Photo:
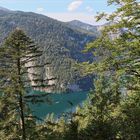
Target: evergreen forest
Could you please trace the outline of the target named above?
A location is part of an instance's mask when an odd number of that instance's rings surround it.
[[[46,39],[46,41],[53,42],[52,48],[50,52],[46,52],[49,49],[40,47],[43,44],[41,36],[33,35],[29,34],[20,27],[16,26],[13,31],[4,34],[2,43],[0,45],[0,140],[140,140],[140,3],[136,0],[108,0],[107,3],[109,6],[114,5],[117,7],[113,13],[107,14],[103,12],[98,14],[95,19],[98,21],[105,19],[108,23],[103,26],[99,34],[93,37],[93,32],[88,34],[81,28],[74,32],[69,27],[73,25],[66,25],[61,24],[59,29],[63,31],[63,36],[71,35],[76,40],[68,40],[67,44],[63,44],[64,42],[62,35],[57,34],[61,39],[56,40],[56,35],[52,40]],[[49,84],[48,80],[55,80],[61,83],[62,81],[66,84],[65,77],[70,83],[72,80],[71,78],[90,77],[92,80],[92,86],[89,91],[88,97],[81,106],[77,106],[75,112],[64,113],[58,120],[51,115],[42,120],[36,116],[33,115],[27,102],[50,102],[46,95],[42,98],[45,100],[40,100],[40,96],[27,96],[31,88],[35,90],[54,86]],[[44,69],[49,65],[56,65],[52,73],[59,72],[52,77],[44,76]],[[74,44],[78,38],[81,42],[86,37],[88,41],[81,45],[86,46],[76,47],[70,47],[70,43]],[[65,50],[61,52],[59,48],[51,57],[51,51],[57,48],[56,45]],[[55,59],[59,61],[55,64],[51,64],[55,61],[45,61],[49,56],[49,60]],[[54,36],[47,30],[40,29],[41,32],[47,32],[50,36]],[[40,21],[36,21],[36,24],[43,21],[44,16],[42,16]],[[58,67],[64,64],[68,65],[65,67]],[[57,20],[55,26],[60,24]],[[6,19],[3,15],[3,21]],[[61,27],[65,26],[65,30]],[[34,40],[38,37],[38,41]],[[60,43],[62,41],[63,48]],[[73,105],[70,101],[69,104]],[[45,54],[43,49],[45,49]]]

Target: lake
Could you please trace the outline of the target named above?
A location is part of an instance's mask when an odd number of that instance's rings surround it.
[[[30,105],[29,105],[33,114],[34,115],[42,119],[43,119],[49,114],[53,113],[54,115],[54,117],[60,117],[62,113],[67,112],[74,111],[74,110],[78,105],[82,105],[82,101],[83,103],[84,99],[85,101],[88,95],[88,92],[72,92],[74,93],[70,93],[54,94],[48,94],[47,97],[52,102],[50,103],[46,102],[42,103],[30,103]],[[32,94],[43,94],[41,93],[45,94],[42,92],[38,92],[36,91]],[[47,98],[45,97],[40,97],[43,98]]]

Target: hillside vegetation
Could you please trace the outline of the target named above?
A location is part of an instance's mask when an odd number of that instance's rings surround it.
[[[1,8],[0,17],[0,43],[2,44],[3,41],[11,31],[18,27],[25,31],[27,35],[31,37],[36,43],[38,47],[40,47],[43,52],[43,56],[39,58],[40,63],[49,63],[49,65],[48,65],[42,69],[42,77],[44,77],[44,79],[49,79],[51,80],[47,83],[50,84],[50,88],[44,89],[48,92],[57,92],[69,90],[74,90],[72,89],[68,89],[73,85],[77,84],[77,90],[87,90],[91,87],[92,83],[89,83],[90,86],[86,86],[82,84],[86,79],[88,83],[89,82],[91,81],[89,77],[82,80],[79,75],[79,71],[78,70],[74,68],[75,63],[80,62],[88,61],[92,62],[93,60],[92,53],[84,54],[81,52],[83,49],[86,43],[96,38],[96,36],[81,32],[73,29],[67,26],[67,24],[50,18],[45,16],[29,12],[29,13],[17,11],[10,11],[2,9]],[[57,77],[57,80],[52,80]]]
[[[45,100],[46,101],[47,94],[42,96],[44,100],[37,100],[40,95],[38,95],[34,98],[33,96],[24,96],[28,93],[26,88],[30,83],[25,78],[24,74],[28,74],[31,67],[27,65],[29,61],[35,61],[33,67],[39,67],[36,63],[36,54],[39,58],[41,50],[37,48],[33,41],[20,29],[18,28],[8,36],[0,50],[0,90],[1,94],[0,99],[0,139],[5,140],[139,140],[140,138],[140,25],[139,27],[140,19],[140,3],[136,0],[108,0],[108,5],[116,5],[117,7],[113,13],[109,14],[102,13],[97,16],[97,20],[105,19],[114,24],[109,24],[103,29],[100,37],[88,44],[85,48],[85,52],[92,52],[97,59],[92,62],[87,62],[79,63],[80,71],[81,69],[83,75],[95,74],[94,83],[94,88],[89,93],[89,97],[83,104],[78,106],[74,113],[73,111],[62,114],[60,118],[54,118],[53,115],[48,115],[45,120],[33,115],[33,114],[30,110],[27,100],[33,103],[41,103]],[[34,86],[48,86],[42,84],[42,79],[39,79],[39,84]],[[37,73],[31,73],[36,77],[33,78],[36,82]],[[73,103],[68,100],[67,102],[73,107]],[[120,29],[124,29],[123,32],[120,33]],[[68,53],[70,48],[67,45]],[[70,34],[76,33],[74,31]],[[46,63],[39,63],[44,65]]]

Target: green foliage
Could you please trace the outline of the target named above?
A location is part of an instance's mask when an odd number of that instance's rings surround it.
[[[104,77],[97,78],[99,79],[95,81],[95,89],[92,93],[91,91],[89,98],[85,104],[83,108],[77,110],[78,116],[75,118],[79,121],[80,137],[82,139],[97,139],[102,140],[115,139],[118,131],[117,130],[117,121],[118,123],[115,113],[116,110],[115,110],[118,106],[120,98],[118,94],[115,89],[116,85],[112,85],[112,81]],[[114,94],[111,93],[115,92],[114,93]]]
[[[26,124],[28,121],[28,126],[30,126],[29,120],[29,116],[28,107],[25,102],[24,97],[27,93],[26,89],[32,86],[33,87],[38,87],[42,86],[42,80],[39,79],[40,75],[35,73],[37,72],[39,68],[43,66],[36,63],[38,62],[37,58],[41,56],[42,52],[38,49],[32,40],[28,37],[25,34],[21,29],[18,28],[12,32],[7,38],[5,41],[4,45],[0,48],[0,78],[1,76],[0,83],[0,89],[1,93],[0,100],[0,111],[2,115],[2,117],[0,120],[1,129],[2,133],[4,132],[6,139],[21,139],[21,135],[23,140],[27,139],[26,138],[27,124]],[[18,133],[16,132],[19,131]]]
[[[140,136],[139,129],[140,120],[139,119],[140,105],[139,107],[140,99],[140,45],[139,47],[140,41],[139,18],[140,9],[139,2],[132,0],[111,0],[108,5],[113,4],[117,5],[117,10],[113,13],[109,15],[102,13],[98,16],[97,15],[97,20],[105,18],[110,22],[102,30],[102,35],[98,39],[86,46],[85,52],[91,51],[96,57],[95,61],[92,63],[84,63],[81,67],[84,75],[92,73],[96,74],[96,79],[94,83],[95,89],[92,94],[90,94],[89,102],[81,109],[79,111],[82,117],[77,119],[81,120],[81,132],[83,139],[97,139],[101,140],[116,139],[121,139],[138,140]]]
[[[76,83],[80,76],[78,71],[74,68],[73,70],[73,66],[77,61],[80,62],[86,61],[88,60],[92,61],[92,58],[93,59],[91,54],[84,54],[81,52],[84,48],[85,44],[92,40],[96,38],[95,35],[88,35],[87,33],[83,33],[79,31],[76,31],[67,26],[67,24],[55,20],[45,16],[33,13],[19,12],[20,11],[16,12],[10,12],[0,15],[0,43],[4,42],[3,41],[11,31],[18,27],[24,30],[27,34],[29,36],[37,43],[39,48],[43,51],[43,55],[39,58],[40,63],[49,63],[46,67],[42,68],[42,76],[44,79],[48,79],[57,78],[57,80],[54,85],[47,89],[53,90],[51,91],[54,92],[58,92],[58,91],[62,92],[66,91],[68,83]],[[60,86],[63,85],[65,86]]]
[[[120,134],[121,132],[122,138],[128,137],[126,138],[129,140],[133,140],[131,139],[138,140],[140,138],[140,134],[139,129],[140,131],[140,124],[139,126],[140,122],[140,92],[138,93],[131,93],[121,102],[120,109],[120,117],[119,115],[121,122],[121,129]]]
[[[96,40],[88,45],[87,46],[85,51],[89,51],[95,54],[96,58],[92,64],[87,62],[83,63],[81,71],[85,74],[95,74],[95,78],[94,85],[95,89],[90,93],[88,99],[82,107],[78,107],[75,113],[71,114],[67,121],[66,118],[62,118],[56,121],[51,118],[47,118],[43,123],[37,124],[31,119],[26,120],[26,121],[30,127],[35,127],[32,129],[28,130],[27,137],[32,140],[32,139],[49,140],[72,140],[70,139],[79,140],[135,140],[139,140],[140,136],[140,91],[140,46],[139,48],[140,41],[139,18],[140,8],[139,3],[135,0],[109,0],[108,4],[115,4],[117,7],[116,11],[110,15],[107,15],[103,13],[96,18],[99,19],[103,17],[107,19],[110,23],[106,25],[102,31],[102,35]],[[11,129],[13,134],[16,132],[19,125],[17,127],[17,123],[12,124],[8,122],[13,122],[19,118],[15,118],[17,112],[18,114],[17,110],[12,109],[11,107],[15,107],[15,102],[16,97],[10,98],[2,95],[1,102],[1,112],[11,115],[11,111],[15,112],[11,118],[7,114],[7,120],[0,122],[0,126],[6,125],[0,129],[0,133],[4,138],[7,134],[7,139],[15,139],[19,137],[10,133]],[[14,89],[15,86],[13,81],[17,81],[17,76],[15,80],[11,75],[12,88]],[[11,93],[8,95],[13,95],[11,88],[6,88],[6,93]],[[2,109],[4,107],[3,103],[6,103],[6,109]],[[2,71],[1,77],[3,77],[4,71]],[[2,66],[6,66],[2,62]],[[10,106],[7,106],[8,102]],[[14,71],[13,75],[16,73]],[[9,81],[9,77],[7,80]]]

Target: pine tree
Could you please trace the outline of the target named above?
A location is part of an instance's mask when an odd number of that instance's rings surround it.
[[[40,50],[30,38],[26,36],[26,35],[22,30],[17,28],[5,39],[5,43],[4,44],[0,49],[0,73],[1,81],[0,79],[1,98],[1,102],[0,111],[3,117],[3,119],[1,119],[0,124],[2,123],[2,131],[5,131],[6,135],[10,130],[12,134],[12,132],[17,129],[22,130],[14,136],[18,135],[20,136],[16,139],[22,138],[20,139],[26,140],[27,136],[26,128],[28,124],[26,123],[30,118],[30,112],[28,112],[28,107],[24,98],[30,88],[38,88],[42,86],[43,86],[43,81],[40,74],[40,69],[45,65],[39,63],[39,59],[38,58],[43,54]],[[12,138],[10,139],[14,139],[16,138]]]

